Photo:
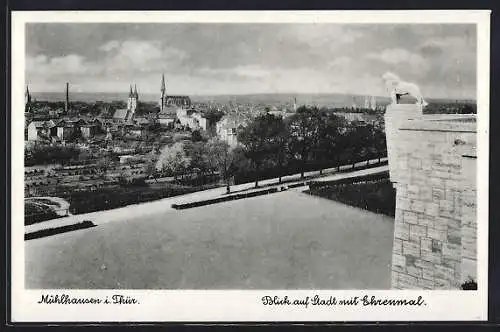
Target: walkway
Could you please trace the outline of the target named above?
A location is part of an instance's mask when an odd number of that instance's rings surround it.
[[[99,211],[83,214],[75,215],[47,221],[27,226],[25,226],[25,233],[29,233],[49,228],[53,228],[78,223],[85,220],[89,220],[98,225],[104,224],[109,222],[153,215],[172,210],[171,204],[179,204],[215,198],[225,195],[226,190],[225,186],[213,189],[207,190],[179,196],[171,197],[154,201],[130,205],[115,209],[103,211]],[[335,173],[337,168],[324,169],[323,176],[314,178],[314,181],[328,181],[377,173],[388,170],[388,165],[350,172],[340,173]],[[232,191],[254,190],[254,182],[231,186]],[[282,177],[282,181],[291,181],[286,185],[303,182],[300,178],[300,174],[296,174]],[[260,185],[270,185],[281,186],[278,182],[278,178],[260,181]],[[303,174],[307,177],[319,176],[319,171],[314,171]],[[366,161],[355,164],[356,167],[367,165]],[[341,170],[346,170],[352,167],[352,165],[341,166]],[[369,162],[372,164],[377,162],[377,158]],[[383,157],[382,161],[388,160]]]

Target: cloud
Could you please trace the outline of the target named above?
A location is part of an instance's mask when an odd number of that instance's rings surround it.
[[[417,53],[413,53],[405,49],[399,48],[394,48],[392,49],[385,49],[381,52],[375,53],[371,53],[367,54],[367,58],[381,61],[392,65],[397,64],[407,64],[411,66],[422,66],[425,64],[425,60]]]
[[[120,42],[115,40],[112,40],[100,46],[99,49],[100,50],[106,52],[108,52],[112,50],[116,49],[120,46]]]
[[[343,69],[351,65],[353,61],[353,59],[349,57],[345,56],[340,56],[342,57],[338,57],[328,63],[327,65],[329,69]]]
[[[42,54],[35,57],[28,56],[26,60],[26,69],[28,73],[35,75],[42,75],[63,76],[79,74],[90,74],[95,73],[98,68],[95,64],[87,62],[83,56],[74,54],[59,57],[55,57],[50,59],[46,56]]]
[[[51,24],[27,25],[26,77],[29,83],[42,90],[52,85],[58,88],[67,81],[88,91],[122,91],[130,83],[137,83],[141,91],[157,92],[162,71],[166,75],[168,88],[176,93],[201,94],[212,92],[222,93],[291,92],[295,91],[348,92],[374,94],[379,88],[379,76],[386,71],[393,71],[406,80],[415,82],[428,91],[447,91],[451,94],[474,90],[476,71],[476,39],[475,28],[468,25],[416,24],[282,24],[131,24],[86,24],[83,30],[80,24]]]
[[[185,58],[185,52],[178,49],[162,45],[161,41],[155,40],[145,41],[131,40],[127,40],[122,42],[112,41],[101,46],[100,48],[107,53],[104,60],[105,68],[108,72],[123,72],[137,70],[142,72],[146,72],[160,68],[163,66],[167,66],[172,63],[177,64]]]
[[[271,70],[262,67],[257,65],[243,65],[230,68],[220,68],[214,69],[206,67],[199,69],[198,73],[202,75],[214,78],[218,77],[223,78],[230,78],[232,77],[242,79],[242,78],[255,79],[268,78],[271,74]]]

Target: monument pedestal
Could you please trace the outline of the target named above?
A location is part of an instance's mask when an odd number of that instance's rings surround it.
[[[396,200],[391,282],[394,289],[460,289],[462,283],[468,278],[476,279],[477,256],[476,175],[476,160],[474,151],[476,146],[476,128],[474,119],[445,118],[441,116],[423,116],[420,105],[389,105],[385,116],[390,178],[396,193]]]
[[[387,106],[385,116],[385,126],[387,150],[389,166],[390,179],[393,184],[398,182],[398,172],[405,171],[401,167],[398,156],[400,151],[403,151],[409,148],[400,138],[399,131],[402,125],[406,124],[409,121],[422,119],[422,108],[420,105],[412,104],[392,104]]]

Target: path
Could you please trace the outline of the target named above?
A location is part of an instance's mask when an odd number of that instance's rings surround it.
[[[173,210],[171,205],[216,198],[224,195],[226,191],[225,187],[217,188],[153,201],[130,205],[124,207],[108,210],[75,215],[70,216],[25,226],[25,233],[30,233],[44,229],[64,226],[78,223],[85,220],[89,220],[98,225],[104,224],[109,222],[153,215],[171,210]],[[388,165],[343,173],[327,174],[336,171],[336,168],[327,169],[323,171],[325,175],[314,179],[314,181],[328,181],[377,173],[388,170]],[[232,191],[253,190],[254,182],[231,186]],[[288,185],[301,182],[300,178],[300,174],[296,174],[281,178],[284,181],[293,181],[288,183]],[[279,186],[277,178],[260,181],[261,186],[274,183]],[[320,173],[318,170],[311,172],[306,172],[304,176],[312,176]],[[341,170],[350,168],[352,165],[341,166]],[[355,164],[358,166],[366,165],[366,161]],[[376,161],[372,159],[372,164]]]

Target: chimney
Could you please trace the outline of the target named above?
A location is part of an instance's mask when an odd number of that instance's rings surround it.
[[[66,85],[66,89],[65,104],[65,113],[67,114],[69,110],[69,84],[67,81]]]

